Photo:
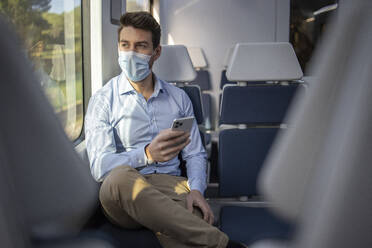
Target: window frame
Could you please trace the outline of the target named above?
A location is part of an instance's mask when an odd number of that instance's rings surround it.
[[[81,36],[82,42],[81,40],[82,48],[82,75],[83,109],[83,119],[81,131],[79,135],[73,142],[74,147],[78,146],[81,143],[85,140],[85,116],[87,109],[90,97],[91,97],[91,70],[90,66],[83,66],[86,65],[90,65],[90,6],[90,0],[81,0]]]

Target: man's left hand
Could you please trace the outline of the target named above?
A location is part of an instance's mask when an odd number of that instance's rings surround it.
[[[201,210],[203,214],[203,219],[210,224],[213,224],[214,220],[214,216],[212,211],[209,205],[206,201],[201,193],[197,190],[191,190],[186,199],[187,201],[187,206],[188,210],[192,212],[193,210],[193,206],[199,207]]]

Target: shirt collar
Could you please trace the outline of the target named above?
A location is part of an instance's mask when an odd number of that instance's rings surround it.
[[[135,90],[128,80],[123,72],[119,75],[118,85],[119,93],[120,94],[125,94],[131,92],[135,92]]]
[[[119,94],[125,94],[131,92],[136,92],[135,90],[128,80],[124,73],[122,72],[119,76],[119,86],[118,84],[119,90]],[[159,80],[153,72],[153,76],[155,80],[155,84],[153,96],[156,97],[158,96],[160,92],[166,92],[166,89],[164,88],[162,80]]]
[[[155,84],[153,96],[156,97],[158,96],[160,92],[166,92],[165,88],[164,87],[163,82],[157,78],[157,77],[153,72],[153,76],[155,80]]]

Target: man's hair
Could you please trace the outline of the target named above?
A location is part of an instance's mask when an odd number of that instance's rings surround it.
[[[152,41],[154,50],[159,44],[160,43],[161,29],[159,24],[149,12],[142,11],[140,12],[128,12],[121,16],[120,21],[120,26],[118,30],[118,40],[120,43],[120,33],[123,28],[124,27],[128,27],[130,26],[139,29],[148,30],[146,31],[151,31],[152,35]]]

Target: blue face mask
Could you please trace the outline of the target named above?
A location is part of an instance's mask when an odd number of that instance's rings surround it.
[[[128,79],[134,82],[142,81],[144,79],[149,75],[151,71],[149,67],[149,62],[152,56],[139,53],[137,53],[133,51],[119,51],[119,55],[118,62],[123,72],[124,72]]]

